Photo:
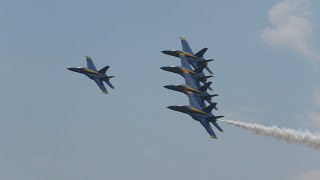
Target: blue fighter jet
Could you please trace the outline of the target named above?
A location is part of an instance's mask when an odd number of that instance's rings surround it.
[[[211,94],[207,93],[207,89],[212,83],[213,82],[209,82],[197,89],[186,85],[181,84],[173,85],[165,85],[164,87],[168,89],[184,93],[184,94],[188,95],[189,90],[190,91],[193,92],[198,103],[201,107],[205,107],[206,106],[204,102],[204,100],[208,102],[209,104],[213,104],[212,99],[212,97],[218,96],[218,94],[214,94],[210,95]],[[217,110],[218,110],[216,107],[214,108]]]
[[[201,108],[196,99],[195,96],[192,91],[187,91],[186,93],[188,96],[190,105],[178,106],[168,106],[169,109],[180,112],[185,113],[191,116],[194,120],[199,121],[209,134],[211,138],[213,138],[217,139],[216,135],[215,134],[210,125],[210,121],[219,131],[223,132],[222,128],[218,125],[217,120],[218,119],[223,117],[225,116],[215,116],[211,113],[212,109],[216,108],[216,103],[211,104],[207,107],[203,108]]]
[[[113,90],[114,88],[114,86],[110,83],[110,79],[114,77],[115,76],[108,76],[107,77],[106,72],[109,68],[109,66],[106,66],[98,71],[97,70],[92,60],[89,56],[85,56],[87,63],[87,67],[68,67],[67,69],[71,71],[77,72],[85,75],[96,82],[96,83],[102,91],[104,94],[108,94],[108,92],[106,88],[105,87],[103,82],[107,83]]]
[[[204,48],[195,54],[193,52],[188,43],[186,39],[182,37],[178,37],[181,39],[182,49],[182,51],[178,50],[166,50],[160,51],[163,53],[172,56],[176,57],[180,57],[181,55],[185,56],[190,64],[195,68],[201,64],[206,64],[211,61],[213,61],[213,59],[211,59],[207,60],[203,58],[204,53],[207,51],[207,48]],[[212,72],[209,67],[206,67],[206,70],[210,73],[212,74]]]
[[[192,70],[177,66],[170,66],[166,67],[161,67],[161,69],[166,71],[176,73],[184,77],[186,85],[191,86],[191,87],[196,88],[200,87],[199,81],[203,81],[206,82],[208,78],[213,77],[212,75],[208,76],[206,76],[202,75],[202,71],[205,66],[201,66],[194,70]],[[210,88],[209,86],[208,88]]]

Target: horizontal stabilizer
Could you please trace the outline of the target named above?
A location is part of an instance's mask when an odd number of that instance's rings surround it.
[[[207,65],[205,64],[203,64],[199,66],[193,71],[198,74],[202,72],[203,70]]]
[[[209,67],[207,66],[205,68],[210,74],[214,74],[213,73]]]
[[[201,64],[199,65],[204,64],[209,64],[207,63],[215,60],[211,59],[207,59],[209,60],[204,60],[198,61],[198,64]]]
[[[110,66],[105,66],[105,67],[99,70],[98,72],[101,74],[105,74],[107,70],[108,70]]]
[[[214,77],[211,75],[207,76],[196,77],[196,78],[201,81],[205,81],[209,78]]]
[[[114,88],[114,86],[109,82],[111,81],[105,81],[113,90]]]
[[[218,96],[218,94],[214,94],[212,95],[208,95],[202,97],[205,99],[211,99],[213,97]]]
[[[212,83],[213,82],[208,82],[206,83],[197,90],[199,90],[203,92],[204,92],[209,88]]]
[[[199,57],[203,57],[204,53],[206,52],[208,48],[203,48],[203,49],[196,53],[195,56],[201,58]]]
[[[215,116],[216,119],[223,118],[225,116]]]
[[[212,111],[212,109],[216,109],[217,111],[217,106],[216,108],[217,103],[213,103],[211,104],[207,107],[204,109],[202,110],[207,113],[208,113]]]
[[[223,132],[222,128],[221,128],[217,122],[216,121],[214,122],[210,122],[221,132]]]
[[[207,119],[211,122],[213,122],[217,121],[217,119],[225,117],[223,116],[212,116],[214,117],[210,117]]]

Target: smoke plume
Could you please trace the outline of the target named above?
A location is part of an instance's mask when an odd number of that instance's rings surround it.
[[[308,131],[299,131],[291,129],[285,128],[280,128],[276,126],[268,127],[261,125],[253,123],[247,123],[238,121],[228,120],[220,120],[223,122],[248,130],[257,134],[268,136],[275,138],[279,140],[283,140],[289,143],[296,144],[300,144],[315,149],[320,150],[320,136],[314,134]]]

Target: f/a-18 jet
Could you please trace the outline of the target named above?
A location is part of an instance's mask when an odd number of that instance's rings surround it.
[[[96,82],[96,83],[102,91],[104,94],[108,94],[108,92],[103,82],[107,83],[113,90],[114,88],[114,87],[109,80],[115,76],[110,76],[106,75],[106,72],[109,68],[109,66],[105,66],[105,67],[99,70],[97,70],[92,60],[89,56],[85,56],[87,63],[87,67],[68,67],[67,69],[74,72],[80,73],[85,75]]]
[[[169,109],[180,112],[185,113],[191,116],[194,120],[199,121],[209,134],[211,138],[213,138],[217,139],[216,135],[215,134],[210,125],[211,122],[219,131],[223,132],[222,128],[221,128],[217,122],[217,119],[224,117],[225,116],[215,116],[210,112],[214,109],[216,109],[216,104],[218,103],[213,103],[208,106],[209,107],[201,108],[197,101],[193,92],[191,91],[186,91],[186,93],[189,98],[190,105],[176,106],[168,106]]]
[[[208,78],[213,77],[212,75],[208,76],[206,76],[201,73],[203,73],[202,71],[206,66],[207,65],[203,65],[198,67],[194,70],[191,70],[186,68],[177,66],[173,66],[161,67],[161,69],[166,71],[178,74],[184,77],[186,85],[190,86],[194,88],[200,87],[199,81],[203,81],[204,83],[205,84]],[[211,89],[212,88],[208,87],[209,88]]]
[[[212,97],[218,96],[218,94],[212,94],[207,93],[207,89],[212,83],[213,82],[209,82],[197,89],[186,85],[181,84],[173,85],[165,85],[164,87],[168,89],[184,93],[184,94],[188,95],[188,93],[192,92],[194,95],[198,103],[201,107],[205,107],[206,105],[204,102],[204,100],[208,102],[209,104],[213,104],[212,99]],[[214,109],[218,110],[216,107]]]
[[[213,59],[209,59],[207,60],[203,58],[204,53],[207,51],[207,48],[204,48],[195,54],[193,52],[188,43],[186,39],[182,37],[178,37],[181,39],[182,49],[182,51],[178,50],[166,50],[160,51],[163,53],[171,56],[178,57],[182,58],[180,57],[182,56],[186,57],[189,63],[195,68],[200,65],[202,64],[206,64],[211,61],[213,61]],[[211,74],[213,73],[209,67],[205,67],[206,70]]]
[[[207,50],[207,48],[202,49],[198,53],[194,54],[185,38],[180,38],[182,45],[182,51],[178,50],[169,51],[162,51],[162,53],[176,57],[180,58],[181,62],[181,67],[177,66],[165,67],[161,67],[161,69],[167,71],[171,72],[176,73],[184,77],[185,81],[185,85],[177,84],[179,85],[169,85],[163,86],[168,89],[173,90],[184,93],[188,96],[190,105],[180,106],[168,106],[169,109],[177,111],[188,114],[195,120],[200,122],[210,135],[212,138],[216,138],[216,136],[210,125],[211,122],[219,131],[223,132],[222,128],[217,124],[217,119],[224,116],[217,116],[213,115],[211,111],[214,109],[218,110],[216,106],[218,104],[212,101],[212,97],[217,96],[217,94],[211,95],[207,93],[207,89],[212,90],[210,86],[213,82],[207,82],[208,78],[213,77],[212,75],[208,76],[204,75],[203,69],[205,69],[212,74],[212,72],[207,65],[212,59],[206,60],[202,57]],[[206,105],[205,101],[209,102],[209,106]],[[200,82],[203,84],[201,86]]]

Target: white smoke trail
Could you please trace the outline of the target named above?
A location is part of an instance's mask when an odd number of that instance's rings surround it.
[[[228,120],[220,120],[223,122],[233,125],[237,127],[243,128],[253,132],[257,134],[273,137],[279,140],[283,140],[289,143],[296,144],[300,144],[315,149],[320,150],[320,136],[310,133],[312,132],[306,131],[299,131],[286,128],[280,128],[276,126],[268,127],[254,123],[247,123],[238,121]]]

